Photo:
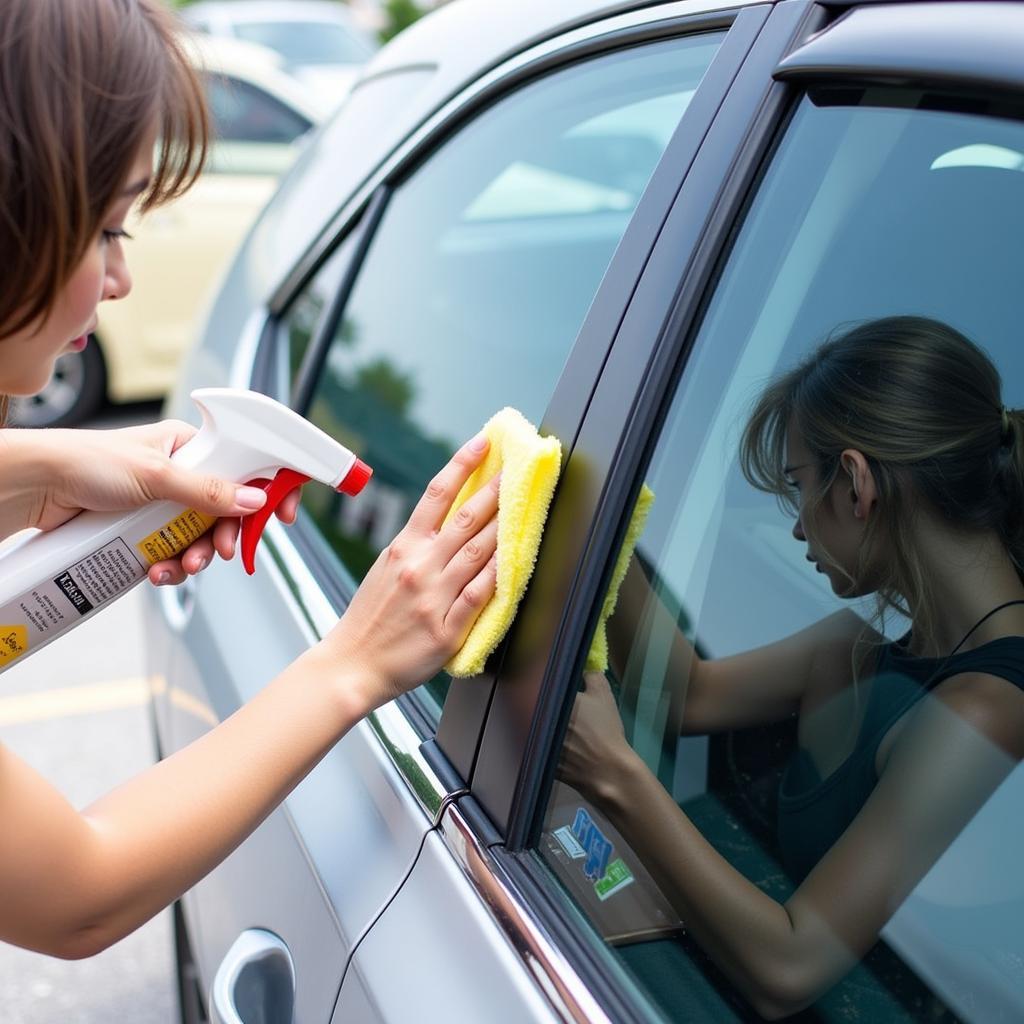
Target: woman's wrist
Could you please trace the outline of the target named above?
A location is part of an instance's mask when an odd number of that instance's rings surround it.
[[[608,761],[603,768],[596,773],[595,794],[597,801],[612,817],[626,812],[653,777],[642,758],[625,743]]]
[[[296,664],[304,664],[331,690],[342,719],[348,729],[378,707],[383,702],[379,697],[381,686],[377,684],[372,672],[355,654],[344,651],[326,637],[307,651]]]

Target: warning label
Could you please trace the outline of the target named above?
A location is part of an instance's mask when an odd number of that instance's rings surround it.
[[[215,521],[215,517],[205,515],[193,509],[187,509],[162,527],[137,543],[137,548],[151,565],[163,560],[176,557],[211,527]]]
[[[27,629],[21,625],[0,625],[0,666],[10,662],[25,652],[28,648],[28,638]]]
[[[88,614],[144,577],[148,570],[120,538],[116,538],[80,561],[0,608],[0,670],[24,653],[53,638]]]

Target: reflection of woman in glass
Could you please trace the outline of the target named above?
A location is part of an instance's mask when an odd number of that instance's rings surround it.
[[[781,496],[798,514],[792,535],[807,546],[807,557],[843,599],[876,594],[882,609],[898,609],[911,618],[911,630],[891,643],[846,609],[767,647],[719,660],[703,660],[679,637],[667,672],[671,685],[686,687],[683,733],[714,733],[798,716],[798,750],[783,779],[779,802],[779,847],[798,888],[783,905],[769,897],[729,865],[704,838],[627,743],[605,676],[591,673],[575,707],[562,768],[564,778],[603,809],[674,904],[688,930],[760,1013],[777,1018],[811,1003],[868,951],[893,912],[1024,752],[1024,416],[1003,406],[998,373],[983,353],[957,332],[935,321],[901,316],[868,323],[822,346],[798,367],[771,384],[758,401],[742,439],[743,472],[754,486]],[[619,614],[631,615],[625,589]]]

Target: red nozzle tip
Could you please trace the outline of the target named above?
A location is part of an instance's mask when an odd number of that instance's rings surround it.
[[[338,492],[351,496],[358,495],[372,476],[373,472],[372,468],[357,457],[353,465],[345,477],[337,488]]]

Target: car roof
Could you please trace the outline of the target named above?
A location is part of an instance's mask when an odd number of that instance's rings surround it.
[[[540,41],[582,24],[600,20],[614,14],[657,5],[645,0],[519,0],[511,4],[491,0],[460,0],[442,6],[403,31],[376,55],[364,71],[364,77],[391,72],[397,68],[423,62],[432,62],[444,68],[460,69],[467,79],[475,78],[484,70]],[[708,0],[706,6],[709,10],[737,5]]]
[[[340,110],[312,139],[243,247],[243,262],[251,248],[261,251],[257,266],[251,266],[248,283],[263,298],[280,284],[287,270],[314,241],[340,207],[391,153],[442,105],[495,66],[542,41],[558,36],[568,29],[641,8],[652,8],[652,18],[662,11],[735,8],[753,0],[708,0],[706,5],[678,0],[652,5],[649,0],[557,0],[518,0],[514,3],[497,3],[493,0],[459,0],[436,9],[400,34],[369,61]],[[389,105],[382,119],[374,93],[402,88],[402,79],[408,80],[400,104]]]

